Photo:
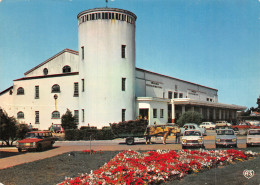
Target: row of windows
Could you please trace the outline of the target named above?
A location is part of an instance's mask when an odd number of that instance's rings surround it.
[[[179,98],[183,98],[183,93],[174,92],[174,98],[178,98],[178,94],[179,96]],[[173,97],[173,95],[172,91],[168,91],[168,99],[172,99]]]
[[[75,82],[74,85],[74,97],[78,97],[79,95],[79,86],[78,82]],[[57,84],[56,84],[52,86],[51,91],[53,93],[58,93],[62,92],[60,90],[60,86]],[[35,99],[39,99],[40,98],[39,91],[39,86],[35,86]],[[24,95],[25,93],[24,89],[23,87],[19,87],[17,90],[17,95]],[[125,91],[126,89],[126,78],[122,78],[122,82],[121,83],[122,87],[122,91]],[[81,79],[82,85],[82,92],[86,91],[85,90],[85,83],[84,79]]]
[[[51,118],[54,119],[60,119],[60,112],[58,111],[53,111],[51,115]],[[39,111],[35,111],[35,124],[39,124],[40,123],[39,120],[40,116],[40,112]],[[74,110],[74,114],[75,122],[78,123],[79,119],[78,110]],[[24,113],[21,111],[20,110],[17,114],[17,118],[20,119],[24,119]]]
[[[58,111],[53,111],[51,117],[53,119],[59,119],[60,117],[60,112]],[[17,118],[20,119],[24,119],[24,113],[21,111],[20,110],[17,114]],[[39,116],[39,111],[36,111],[36,117],[40,117]],[[38,118],[36,119],[39,120]],[[38,123],[37,121],[36,123]]]
[[[94,20],[105,19],[118,20],[125,21],[129,23],[134,24],[135,20],[132,16],[129,16],[124,14],[108,12],[104,12],[100,13],[94,13],[85,15],[81,17],[80,16],[79,23],[80,24],[84,22]]]
[[[62,70],[63,73],[67,73],[71,72],[71,67],[67,65],[63,67]],[[48,75],[48,69],[46,68],[43,69],[43,74],[46,75]]]
[[[153,118],[157,118],[157,109],[153,109]],[[160,118],[164,118],[164,109],[160,109]]]
[[[126,45],[121,45],[121,58],[126,58]],[[83,45],[81,48],[81,59],[84,60],[85,56],[85,50]]]
[[[213,102],[213,99],[211,98],[207,98],[207,101]]]

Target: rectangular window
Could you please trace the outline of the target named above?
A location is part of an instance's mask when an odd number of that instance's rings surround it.
[[[74,97],[78,97],[79,95],[78,82],[75,82],[74,85]]]
[[[121,48],[121,56],[122,58],[126,58],[126,45],[122,45]]]
[[[79,123],[79,114],[78,110],[74,110],[74,115],[75,121],[74,119],[75,123]]]
[[[153,118],[157,118],[157,109],[153,109]]]
[[[174,92],[174,98],[178,98],[178,93],[176,92]]]
[[[82,60],[84,60],[84,46],[82,46],[81,49],[82,56]]]
[[[163,118],[164,116],[164,109],[160,109],[160,118]]]
[[[168,99],[172,99],[172,92],[170,91],[168,91]]]
[[[126,109],[122,109],[122,121],[125,121],[125,117]]]
[[[35,86],[35,99],[39,99],[39,86]]]
[[[179,93],[179,98],[183,98],[183,93]]]
[[[85,120],[85,112],[83,108],[82,110],[82,122],[86,121]]]
[[[126,89],[126,78],[122,78],[122,91],[125,91]]]
[[[39,124],[40,123],[39,120],[39,111],[35,111],[35,124]]]
[[[85,82],[83,78],[82,80],[82,92],[86,91],[85,90]]]

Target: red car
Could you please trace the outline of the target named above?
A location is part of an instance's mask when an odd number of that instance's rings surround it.
[[[28,132],[25,137],[25,139],[17,141],[17,143],[16,147],[17,147],[19,152],[21,152],[23,150],[28,150],[33,149],[37,151],[42,151],[42,150],[47,148],[51,148],[55,142],[55,138],[53,137],[51,132],[49,131],[31,131],[33,132]]]
[[[234,131],[239,131],[241,128],[241,130],[244,129],[260,129],[260,126],[254,125],[250,125],[249,123],[245,122],[245,123],[237,125],[233,125],[232,127]]]

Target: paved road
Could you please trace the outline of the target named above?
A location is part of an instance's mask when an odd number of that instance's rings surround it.
[[[167,140],[167,145],[162,144],[162,138],[153,138],[152,141],[153,144],[149,145],[145,145],[145,140],[142,138],[136,138],[136,145],[126,145],[124,139],[107,140],[95,141],[57,141],[55,144],[53,149],[48,150],[41,152],[27,152],[19,153],[19,155],[13,155],[18,153],[16,147],[10,148],[0,148],[0,169],[8,168],[17,165],[55,156],[64,153],[75,151],[90,150],[90,149],[98,151],[102,150],[103,151],[113,151],[130,150],[128,149],[135,150],[155,150],[159,149],[164,150],[178,150],[182,149],[181,144],[175,144],[175,140],[173,136]],[[208,136],[204,137],[205,139],[205,145],[206,149],[215,149],[215,142],[214,138],[215,132],[211,131],[212,132],[208,132]],[[238,148],[246,148],[246,141],[244,136],[242,137],[238,137]],[[11,154],[10,157],[6,157],[7,152]]]

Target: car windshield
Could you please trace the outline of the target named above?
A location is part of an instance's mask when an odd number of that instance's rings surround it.
[[[42,138],[43,136],[43,134],[41,133],[27,133],[25,137],[28,138]]]
[[[234,135],[234,131],[232,130],[218,130],[217,133],[217,135]]]
[[[260,130],[250,130],[249,133],[249,135],[260,135]]]
[[[183,134],[186,136],[201,136],[201,132],[197,131],[187,131]]]

